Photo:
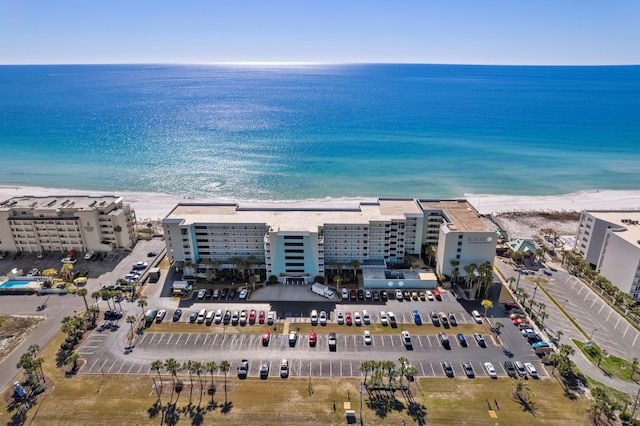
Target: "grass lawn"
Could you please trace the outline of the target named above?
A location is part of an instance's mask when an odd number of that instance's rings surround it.
[[[620,379],[628,381],[632,381],[640,379],[640,373],[637,369],[632,378],[632,367],[631,362],[613,355],[602,355],[602,351],[597,344],[595,344],[585,348],[584,343],[573,338],[572,341],[590,361],[596,365],[599,363],[600,368],[609,374]]]
[[[220,376],[215,377],[216,389],[214,396],[217,405],[210,409],[206,408],[211,398],[205,391],[201,401],[198,379],[194,377],[192,404],[189,409],[190,389],[188,375],[180,375],[185,385],[181,393],[174,395],[176,424],[208,424],[231,425],[249,424],[270,425],[346,425],[344,403],[349,402],[354,410],[359,413],[359,379],[301,378],[281,379],[277,377],[261,380],[255,378],[239,381],[231,371],[228,378],[228,409],[224,414],[221,406],[224,402],[224,379]],[[424,420],[429,424],[486,425],[544,424],[585,425],[584,414],[590,404],[582,397],[572,400],[564,396],[562,387],[554,380],[529,381],[528,385],[534,402],[535,413],[525,412],[521,406],[510,398],[509,391],[515,387],[515,381],[505,378],[494,380],[486,378],[470,380],[466,379],[422,378],[411,385],[416,403],[424,407]],[[45,359],[44,370],[49,381],[47,394],[38,399],[26,413],[23,424],[68,425],[101,424],[118,425],[160,425],[160,414],[155,407],[157,399],[151,376],[85,375],[66,376],[63,370],[55,368],[55,354],[65,336],[60,334],[39,354]],[[366,425],[409,424],[417,424],[407,411],[408,401],[398,392],[395,404],[375,409],[368,408],[369,398],[365,391],[363,412]],[[171,395],[171,378],[163,375],[164,388],[161,401],[166,405]],[[487,398],[494,407],[494,398],[499,404],[495,419],[490,418],[486,403]],[[8,412],[5,404],[0,410],[0,418],[9,421],[16,411]],[[6,397],[12,390],[8,388],[2,394]]]

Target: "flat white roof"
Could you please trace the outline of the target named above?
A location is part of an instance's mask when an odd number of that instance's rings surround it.
[[[636,247],[640,247],[640,211],[587,211],[589,214],[597,219],[606,221],[615,225],[611,230],[616,230],[615,234],[621,238],[631,243]]]
[[[15,197],[0,202],[0,209],[5,211],[18,209],[32,211],[54,211],[68,209],[76,211],[79,210],[97,210],[111,206],[122,201],[124,197],[112,196],[83,196],[75,195],[71,196],[63,195],[39,196],[32,196],[31,195]]]
[[[275,231],[298,231],[317,232],[319,227],[328,224],[365,224],[378,221],[389,221],[395,219],[405,220],[407,214],[421,214],[421,210],[414,199],[382,199],[375,201],[353,201],[347,204],[343,200],[337,207],[330,204],[304,204],[298,203],[284,204],[254,204],[246,207],[239,204],[178,204],[164,219],[183,219],[183,224],[206,223],[253,224],[263,224],[268,225]]]

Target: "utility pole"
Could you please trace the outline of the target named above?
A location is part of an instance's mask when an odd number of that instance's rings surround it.
[[[515,289],[515,291],[516,293],[519,287],[519,283],[521,275],[521,271],[522,270],[518,269],[518,276]]]
[[[361,426],[364,424],[363,421],[363,385],[361,381],[360,386],[360,422]]]

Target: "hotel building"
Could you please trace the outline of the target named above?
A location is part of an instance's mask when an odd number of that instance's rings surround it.
[[[424,245],[437,245],[438,273],[451,274],[451,260],[457,260],[462,268],[466,262],[493,262],[497,237],[490,225],[479,218],[475,210],[466,200],[421,200],[410,198],[380,198],[374,201],[351,202],[348,206],[326,205],[307,207],[290,204],[243,206],[235,203],[219,204],[180,203],[162,220],[169,259],[173,262],[188,262],[199,263],[204,259],[226,262],[229,258],[254,256],[267,276],[276,276],[281,283],[291,279],[311,281],[317,276],[325,276],[325,270],[335,263],[347,266],[353,260],[358,261],[362,270],[382,270],[404,262],[406,253],[419,256]],[[398,286],[400,282],[384,280],[385,286]]]
[[[91,251],[108,251],[118,248],[130,248],[136,243],[135,212],[128,204],[124,204],[122,197],[108,196],[48,196],[44,197],[24,196],[9,199],[0,203],[0,250],[12,252],[47,252],[51,251],[66,252],[74,249],[80,252]]]
[[[622,291],[631,295],[634,300],[640,301],[640,211],[582,211],[579,228],[574,249],[575,252],[579,253],[588,264]]]

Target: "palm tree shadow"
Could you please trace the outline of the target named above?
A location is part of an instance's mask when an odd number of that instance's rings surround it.
[[[233,405],[232,401],[228,401],[227,403],[223,404],[221,409],[221,413],[226,414],[231,411],[232,407],[233,409]]]

